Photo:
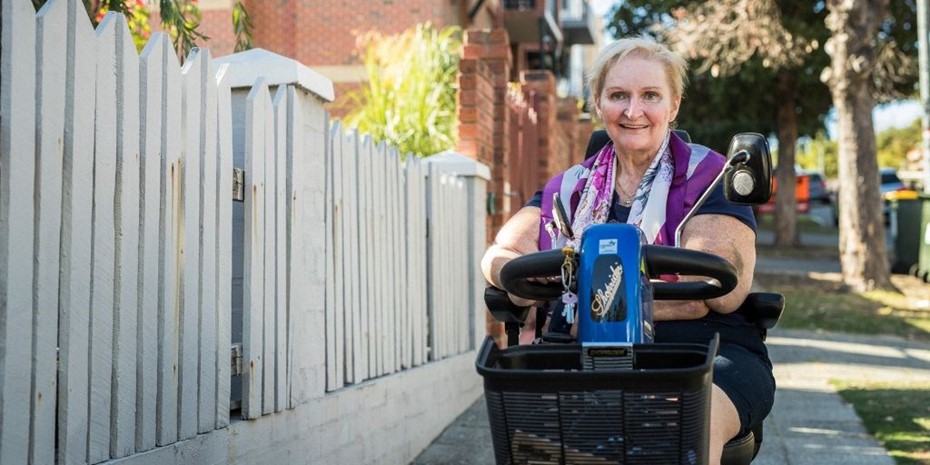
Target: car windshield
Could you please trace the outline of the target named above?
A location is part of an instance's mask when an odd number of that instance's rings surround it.
[[[893,172],[881,172],[881,184],[897,184],[902,182],[898,176]]]

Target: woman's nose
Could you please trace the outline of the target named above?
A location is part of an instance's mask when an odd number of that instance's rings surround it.
[[[631,98],[627,107],[625,113],[628,118],[634,118],[638,116],[641,111],[641,106],[637,98]]]

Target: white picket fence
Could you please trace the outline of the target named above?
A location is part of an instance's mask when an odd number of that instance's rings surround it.
[[[230,426],[231,412],[248,420],[286,410],[375,378],[473,350],[475,346],[475,242],[465,180],[328,122],[319,100],[314,105],[300,86],[253,80],[248,88],[232,82],[237,60],[211,60],[208,50],[195,50],[180,67],[167,37],[157,33],[138,55],[123,16],[110,13],[94,31],[79,0],[51,0],[37,14],[28,0],[3,0],[0,33],[0,443],[0,464],[96,463],[167,445]],[[244,171],[243,202],[233,202],[233,167]],[[232,373],[230,350],[241,343],[241,374]]]

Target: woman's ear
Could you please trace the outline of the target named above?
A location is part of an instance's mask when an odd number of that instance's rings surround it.
[[[681,96],[676,96],[672,103],[672,108],[669,117],[669,122],[670,124],[676,120],[679,112],[681,101]]]

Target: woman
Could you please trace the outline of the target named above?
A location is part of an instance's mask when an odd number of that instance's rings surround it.
[[[517,256],[577,242],[586,227],[611,220],[639,225],[650,243],[673,245],[675,230],[697,198],[707,189],[725,161],[723,156],[704,147],[685,143],[670,130],[678,113],[684,91],[687,65],[683,59],[662,45],[643,37],[620,39],[605,47],[593,64],[588,80],[592,106],[612,141],[594,156],[550,180],[542,191],[503,226],[481,263],[486,279],[501,288],[499,272],[504,263]],[[724,443],[761,423],[772,407],[775,385],[767,352],[758,331],[739,314],[733,314],[749,293],[755,261],[755,220],[750,208],[728,204],[719,185],[681,232],[681,247],[708,252],[726,258],[736,267],[739,279],[736,289],[724,296],[704,301],[674,302],[654,302],[655,342],[707,342],[715,332],[721,334],[721,347],[714,365],[711,411],[710,463],[719,463]],[[569,214],[575,241],[560,237],[545,225],[551,221],[552,192],[559,192]],[[571,316],[556,308],[547,324],[550,331],[569,331]],[[511,295],[517,305],[536,304]],[[521,338],[521,343],[532,341],[532,334]]]

